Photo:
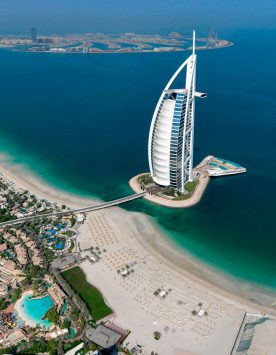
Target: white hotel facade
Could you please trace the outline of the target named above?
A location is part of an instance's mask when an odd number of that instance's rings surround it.
[[[193,166],[194,125],[195,103],[195,97],[207,97],[205,93],[196,92],[196,65],[195,42],[195,32],[193,32],[193,48],[192,53],[188,59],[178,68],[167,84],[160,97],[155,109],[152,120],[150,129],[148,147],[148,155],[150,171],[152,177],[155,183],[162,186],[168,186],[184,193],[184,187],[187,182],[193,180],[192,170]],[[186,80],[184,88],[176,89],[170,89],[177,76],[186,68]]]

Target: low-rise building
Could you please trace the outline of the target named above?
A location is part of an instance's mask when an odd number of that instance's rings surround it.
[[[65,294],[62,290],[57,283],[56,283],[49,287],[47,291],[48,293],[55,303],[58,311],[61,309],[64,304],[65,298],[66,300],[66,296]]]
[[[6,206],[6,201],[7,201],[5,196],[0,195],[0,208],[5,208]]]
[[[26,248],[27,247],[31,250],[32,254],[32,256],[31,258],[34,265],[40,265],[42,263],[42,259],[40,253],[40,252],[36,246],[36,243],[34,241],[29,239],[30,240],[25,243]]]
[[[46,340],[54,339],[58,337],[63,336],[67,334],[68,334],[68,329],[66,328],[64,329],[58,329],[54,331],[50,332],[47,333],[45,337]]]
[[[18,240],[16,236],[10,234],[10,233],[7,232],[3,234],[3,238],[8,242],[12,244],[14,244],[18,243]]]
[[[18,237],[25,243],[26,243],[31,240],[23,231],[19,230],[17,230],[16,233],[17,237]]]
[[[85,219],[85,215],[83,213],[79,213],[78,215],[77,213],[77,222],[81,224],[83,224]]]
[[[16,269],[16,263],[13,261],[8,259],[0,258],[0,267],[2,267],[12,272],[16,270],[17,272],[13,273],[16,274],[21,273],[21,271]]]
[[[58,258],[53,260],[52,264],[55,269],[62,270],[71,267],[80,263],[81,259],[81,258],[80,254],[76,253],[72,254],[69,254],[63,257]]]
[[[37,253],[32,256],[32,261],[34,265],[41,265],[42,263],[42,259],[39,252]]]
[[[22,329],[14,329],[7,333],[0,336],[0,345],[7,347],[15,345],[19,343],[20,342],[29,340],[28,339],[28,338]]]
[[[121,328],[114,326],[113,329],[110,327],[103,325],[99,324],[96,328],[88,327],[85,333],[87,339],[92,342],[105,349],[110,349],[114,347],[118,344],[122,342],[128,334],[127,330],[126,333],[122,335],[122,331],[119,332],[116,328],[121,329]]]
[[[77,346],[65,353],[65,355],[74,355],[84,347],[84,343],[83,342],[77,345]]]
[[[0,293],[1,295],[5,295],[7,293],[8,289],[9,286],[13,287],[17,287],[17,286],[24,278],[23,274],[22,276],[22,271],[16,268],[16,264],[12,261],[1,258],[0,261]]]
[[[28,257],[26,249],[23,245],[17,244],[16,246],[15,244],[15,249],[17,256],[18,262],[22,265],[26,265],[28,261]]]
[[[0,243],[0,252],[3,252],[7,250],[7,244],[6,243],[2,243],[1,245]]]

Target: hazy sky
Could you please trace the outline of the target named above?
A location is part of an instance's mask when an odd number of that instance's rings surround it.
[[[28,33],[31,26],[37,27],[39,33],[53,33],[58,32],[62,33],[79,32],[103,32],[107,33],[118,32],[157,33],[166,33],[172,31],[188,33],[193,27],[202,33],[211,27],[221,30],[248,28],[276,28],[276,0],[0,0],[0,33]]]

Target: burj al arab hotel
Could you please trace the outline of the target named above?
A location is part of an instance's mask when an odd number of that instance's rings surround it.
[[[196,65],[195,42],[195,32],[193,32],[193,42],[192,53],[184,63],[182,63],[167,84],[160,97],[155,109],[152,120],[150,129],[148,147],[148,156],[151,175],[155,183],[159,185],[176,189],[177,191],[184,192],[186,183],[193,180],[192,170],[193,166],[194,125],[195,103],[195,97],[205,98],[208,95],[196,91]],[[174,81],[186,68],[186,80],[184,88],[175,89],[171,88]],[[185,72],[184,75],[183,82],[185,77]]]

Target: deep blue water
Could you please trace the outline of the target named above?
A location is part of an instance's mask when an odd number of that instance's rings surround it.
[[[13,154],[19,162],[23,161],[39,174],[59,187],[87,195],[92,195],[107,200],[129,193],[128,180],[134,175],[147,169],[147,146],[148,132],[152,114],[161,90],[188,53],[163,53],[80,55],[64,55],[40,53],[23,53],[0,50],[1,71],[0,90],[1,99],[0,112],[0,148]],[[209,97],[196,103],[195,162],[210,154],[225,158],[247,167],[248,174],[212,180],[202,201],[196,207],[186,210],[173,210],[151,205],[144,201],[135,201],[123,207],[130,210],[141,211],[150,214],[171,239],[197,257],[231,274],[268,286],[276,287],[276,272],[275,193],[276,159],[275,149],[276,115],[275,89],[276,75],[276,50],[272,45],[276,38],[276,31],[246,31],[229,34],[228,39],[236,44],[231,48],[198,52],[197,81],[198,90],[207,92]]]

